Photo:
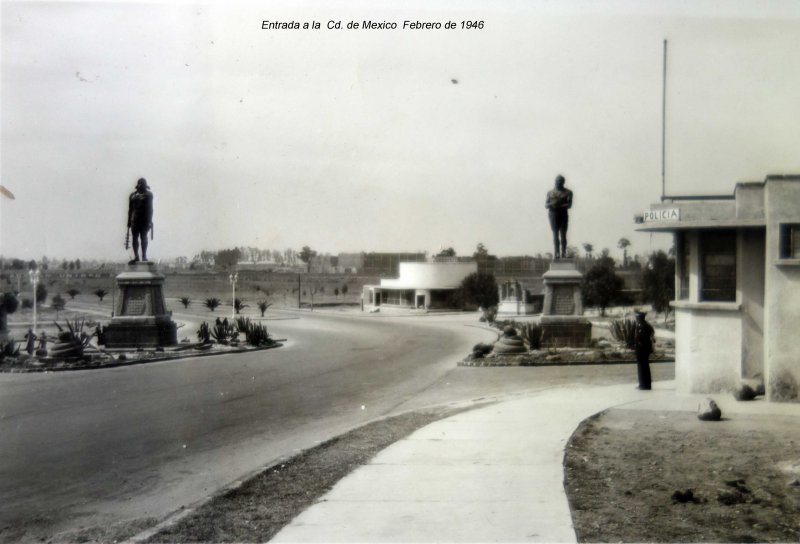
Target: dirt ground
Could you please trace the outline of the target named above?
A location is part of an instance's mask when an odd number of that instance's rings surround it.
[[[614,409],[584,421],[571,438],[565,457],[565,484],[579,541],[586,542],[798,542],[800,535],[800,429],[797,418],[782,416],[753,416],[735,415],[718,422],[702,422],[691,412],[658,412]]]

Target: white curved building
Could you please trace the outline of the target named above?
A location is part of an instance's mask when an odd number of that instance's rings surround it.
[[[399,277],[394,279],[382,279],[380,285],[365,285],[362,294],[365,308],[374,309],[383,306],[417,309],[441,309],[454,307],[450,304],[452,294],[460,285],[464,278],[478,271],[477,262],[454,262],[403,262],[399,264]]]

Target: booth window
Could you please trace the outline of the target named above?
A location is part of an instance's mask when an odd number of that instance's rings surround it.
[[[689,263],[691,262],[690,249],[690,242],[686,232],[678,232],[676,241],[678,261],[679,287],[678,300],[689,300],[689,294],[690,276],[689,269]]]
[[[800,224],[780,224],[780,259],[800,259]]]
[[[737,239],[735,230],[716,230],[700,232],[701,282],[700,301],[736,302],[736,247]]]

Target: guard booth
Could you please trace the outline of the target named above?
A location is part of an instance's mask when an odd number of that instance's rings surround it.
[[[637,221],[639,231],[673,233],[676,253],[675,300],[672,304],[676,319],[676,384],[680,393],[706,393],[733,390],[744,378],[764,379],[768,401],[796,401],[800,400],[800,346],[796,333],[800,328],[800,175],[769,175],[763,182],[737,183],[732,195],[672,196],[650,206]]]

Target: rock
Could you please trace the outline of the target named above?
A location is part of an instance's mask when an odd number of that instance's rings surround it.
[[[749,385],[745,383],[741,383],[738,387],[736,387],[733,393],[734,396],[737,401],[748,401],[753,400],[757,396],[755,391]]]
[[[720,421],[722,412],[721,410],[713,399],[708,398],[701,402],[698,408],[698,413],[697,415],[698,419],[705,421]]]
[[[757,396],[765,394],[765,389],[763,381],[759,378],[752,379],[748,379],[742,380],[738,386],[733,392],[735,399],[741,401],[747,401],[752,400]]]
[[[684,503],[691,502],[695,502],[695,498],[692,489],[688,489],[684,491],[677,490],[673,493],[671,497],[674,502]]]
[[[718,500],[721,504],[729,506],[746,502],[746,497],[741,492],[737,491],[721,491],[718,495]]]

